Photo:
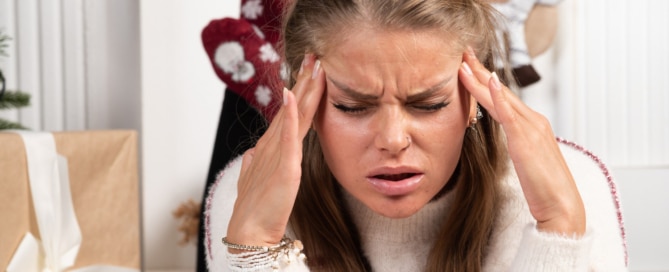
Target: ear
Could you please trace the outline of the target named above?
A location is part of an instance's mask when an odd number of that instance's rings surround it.
[[[471,120],[476,117],[477,113],[477,100],[471,95],[470,94],[469,104],[470,108],[469,109],[469,116],[468,120]]]

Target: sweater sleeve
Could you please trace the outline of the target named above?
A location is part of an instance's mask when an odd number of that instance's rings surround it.
[[[590,259],[590,255],[592,243],[592,236],[589,230],[583,237],[567,237],[552,233],[539,232],[532,223],[525,228],[516,257],[512,263],[510,271],[587,271],[588,263]]]
[[[228,226],[237,196],[237,184],[241,169],[241,163],[242,161],[241,156],[232,161],[224,170],[219,173],[215,182],[210,188],[206,199],[204,216],[205,238],[204,238],[207,266],[209,271],[273,271],[272,265],[278,265],[281,271],[309,271],[304,262],[298,258],[291,258],[289,263],[283,256],[278,256],[276,264],[273,259],[258,262],[258,255],[252,256],[243,256],[243,254],[229,254],[227,247],[223,245],[222,238],[226,235]],[[236,265],[231,265],[232,260]],[[243,262],[248,259],[248,263]]]
[[[601,160],[582,147],[560,139],[560,148],[574,178],[584,203],[586,214],[586,234],[580,238],[562,236],[557,234],[541,232],[536,229],[536,222],[531,215],[515,173],[511,173],[504,183],[501,208],[493,230],[484,266],[484,271],[627,271],[627,258],[624,229],[620,204],[612,177]]]

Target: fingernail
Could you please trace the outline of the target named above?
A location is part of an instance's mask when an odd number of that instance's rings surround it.
[[[462,63],[463,68],[466,73],[466,74],[471,75],[473,75],[473,73],[471,69],[467,63],[465,62]]]
[[[501,84],[498,75],[497,76],[496,72],[492,72],[491,78],[492,76],[493,80],[493,85],[496,91],[501,89]]]
[[[298,75],[301,75],[303,72],[306,60],[306,55],[303,59],[302,64],[301,62],[300,68],[298,72]]]
[[[287,92],[289,91],[288,89],[284,87],[282,97],[283,95],[283,104],[284,106],[287,105],[288,101],[287,96]]]
[[[320,60],[316,60],[312,73],[312,79],[315,79],[318,75],[320,67]]]

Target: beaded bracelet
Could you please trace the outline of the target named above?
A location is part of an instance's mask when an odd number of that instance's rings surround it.
[[[284,264],[288,264],[292,261],[298,260],[301,261],[306,261],[306,256],[301,253],[303,246],[302,242],[298,240],[291,240],[290,238],[284,237],[277,245],[271,246],[253,246],[236,244],[228,241],[223,236],[222,243],[229,248],[247,251],[237,254],[227,253],[227,257],[229,261],[229,268],[233,271],[254,271],[260,268],[266,268],[270,267],[277,272],[281,265],[280,261]]]

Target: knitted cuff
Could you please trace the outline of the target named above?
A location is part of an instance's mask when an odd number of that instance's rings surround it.
[[[524,230],[522,239],[516,256],[513,262],[511,271],[587,271],[592,243],[592,235],[589,228],[582,237],[569,237],[554,233],[541,232],[537,230],[535,225],[531,224]]]

